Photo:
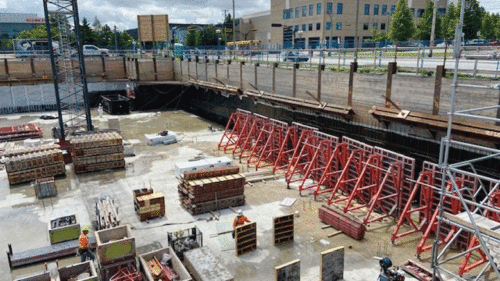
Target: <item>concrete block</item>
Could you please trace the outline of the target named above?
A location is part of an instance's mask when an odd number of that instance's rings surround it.
[[[230,272],[216,259],[207,247],[203,247],[188,251],[184,253],[184,259],[186,266],[193,276],[197,281],[233,281],[234,279]]]
[[[343,280],[344,266],[344,247],[340,246],[323,252],[321,254],[320,279],[322,281],[332,281]]]
[[[300,260],[297,259],[288,263],[275,267],[276,275],[276,281],[299,281],[300,279]]]

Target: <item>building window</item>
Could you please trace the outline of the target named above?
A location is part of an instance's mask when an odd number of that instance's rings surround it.
[[[379,13],[379,5],[374,5],[374,10],[373,14],[376,15],[380,14]]]
[[[306,17],[307,15],[307,6],[303,6],[302,9],[302,17]]]
[[[382,5],[382,13],[380,14],[385,15],[387,15],[387,10],[388,6],[386,5]]]
[[[314,14],[314,6],[313,5],[309,5],[309,16],[313,16]]]
[[[317,5],[317,14],[320,15],[322,14],[322,5],[323,4],[319,3]]]
[[[373,28],[378,30],[378,23],[376,22],[375,21],[372,25]]]
[[[311,22],[308,26],[308,30],[311,31],[313,31],[313,25]]]
[[[300,7],[296,7],[295,10],[295,18],[299,18],[300,16]]]
[[[392,16],[395,12],[396,5],[391,5],[391,14]]]
[[[363,26],[363,30],[368,30],[369,28],[369,23],[364,23]]]
[[[343,13],[343,3],[338,3],[337,6],[337,14],[339,15]]]
[[[329,30],[327,31],[331,30],[332,27],[332,23],[330,22],[326,22],[326,27],[325,25],[326,30]]]
[[[438,11],[437,11],[439,15],[443,15],[446,14],[446,8],[438,8]]]
[[[293,9],[287,9],[283,11],[283,18],[284,20],[293,18]]]
[[[317,23],[316,26],[316,30],[321,30],[321,23]]]
[[[343,23],[340,22],[336,23],[336,30],[342,30],[342,24]]]
[[[370,4],[365,4],[364,11],[364,15],[369,15],[370,13]]]
[[[302,31],[306,31],[306,24],[302,24]]]
[[[294,27],[294,31],[297,32],[299,31],[299,25],[295,25]]]
[[[333,11],[333,3],[327,3],[327,7],[326,12],[327,14],[331,15]]]
[[[425,11],[425,9],[418,9],[417,13],[417,17],[420,18],[422,17]]]
[[[380,28],[381,30],[385,30],[386,28],[386,23],[381,23]]]

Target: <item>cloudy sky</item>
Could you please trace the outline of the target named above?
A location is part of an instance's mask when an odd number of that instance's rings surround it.
[[[232,0],[121,0],[80,0],[78,4],[79,6],[80,18],[86,17],[92,23],[95,17],[99,18],[101,22],[112,26],[116,25],[120,29],[129,29],[137,27],[136,14],[168,14],[170,18],[170,22],[177,23],[198,23],[202,24],[211,23],[217,23],[223,21],[225,8],[232,14]],[[37,13],[41,18],[43,15],[43,4],[42,0],[0,0],[0,12],[4,12]],[[270,9],[270,0],[235,0],[236,4],[236,17],[246,14]],[[500,13],[500,0],[478,0],[490,12]]]

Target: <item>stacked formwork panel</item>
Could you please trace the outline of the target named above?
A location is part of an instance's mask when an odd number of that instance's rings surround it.
[[[6,159],[5,166],[10,184],[16,184],[31,181],[38,179],[52,177],[65,174],[65,165],[64,165],[62,152],[58,145],[50,145],[34,148],[18,149],[5,154]]]
[[[75,173],[81,173],[104,170],[115,168],[125,168],[125,163],[123,149],[123,141],[121,136],[115,132],[110,133],[106,133],[92,134],[72,137],[70,141],[71,145],[71,154]]]
[[[241,162],[250,157],[253,147],[255,147],[258,138],[260,134],[262,127],[268,122],[268,118],[257,114],[253,114],[251,119],[250,117],[251,124],[250,126],[246,126],[242,133],[241,137],[237,141],[236,147],[233,151],[233,157],[239,158]]]
[[[255,164],[256,171],[260,168],[267,167],[272,167],[279,154],[281,145],[284,141],[288,125],[286,123],[273,119],[269,119],[262,127],[258,137],[253,148],[252,149],[247,163],[249,166]]]
[[[231,114],[230,118],[227,125],[222,137],[217,147],[225,152],[232,151],[236,148],[236,144],[242,135],[244,130],[248,127],[252,117],[252,113],[244,110],[238,109],[235,113]]]
[[[178,188],[179,198],[184,208],[194,215],[236,206],[240,206],[245,204],[244,187],[245,183],[245,177],[238,173],[240,168],[231,167],[226,168],[212,169],[203,172],[186,173],[181,176]]]

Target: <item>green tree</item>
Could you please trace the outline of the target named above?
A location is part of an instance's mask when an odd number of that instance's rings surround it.
[[[97,16],[96,16],[92,25],[94,32],[99,33],[101,31],[102,27],[101,23]]]
[[[83,18],[82,24],[80,26],[80,30],[81,40],[83,44],[89,44],[94,45],[96,42],[96,36],[93,30],[91,29],[89,24],[86,18]]]
[[[372,34],[372,38],[365,41],[370,42],[379,42],[388,40],[388,36],[387,33],[383,32],[379,32],[377,28],[373,28],[371,32]]]
[[[214,26],[210,25],[211,26],[206,26],[201,32],[201,45],[206,46],[213,46],[218,44],[218,38],[217,34],[216,29]]]
[[[98,45],[102,47],[106,47],[113,46],[114,44],[114,35],[112,29],[108,26],[110,25],[105,24],[102,29],[101,33],[100,33],[97,42],[98,40]]]
[[[496,38],[496,23],[494,17],[488,13],[483,17],[483,18],[481,30],[481,38],[486,39],[492,39]]]
[[[0,39],[0,49],[8,50],[12,50],[13,48],[13,40],[11,39]]]
[[[125,31],[121,31],[123,32],[119,32],[118,37],[118,44],[119,48],[123,49],[127,49],[132,47],[134,41],[131,35]]]
[[[190,29],[186,39],[185,44],[187,46],[196,46],[196,39],[197,35],[195,30],[192,29],[191,31]]]
[[[415,38],[419,40],[430,40],[431,36],[433,16],[434,3],[431,1],[429,1],[417,27]],[[435,38],[442,38],[441,17],[437,15],[436,19],[435,34]]]
[[[201,46],[203,43],[203,37],[202,30],[198,30],[197,32],[196,30],[195,42],[195,46]]]
[[[463,32],[465,35],[465,39],[472,39],[477,38],[477,32],[481,30],[483,16],[486,14],[485,10],[479,4],[477,0],[465,0],[465,6],[464,21]],[[462,2],[463,1],[459,0],[457,18],[458,23],[460,16],[460,11]]]
[[[460,12],[456,6],[455,6],[452,1],[449,5],[446,13],[442,19],[441,32],[443,38],[450,39],[454,39],[455,33],[456,24],[458,23],[459,19],[459,14]]]
[[[496,38],[499,39],[500,39],[500,18],[498,21],[497,19],[496,30]]]
[[[46,27],[45,25],[41,25],[31,30],[27,30],[23,31],[18,35],[17,39],[47,39],[48,37]]]
[[[398,0],[395,12],[391,19],[389,37],[392,41],[396,42],[407,41],[412,38],[415,34],[416,30],[415,23],[411,12],[409,8],[406,0]]]

